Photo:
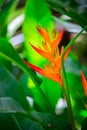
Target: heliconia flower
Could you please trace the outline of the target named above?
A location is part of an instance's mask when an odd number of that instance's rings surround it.
[[[84,90],[86,97],[87,95],[87,81],[83,73],[81,72],[83,71],[80,72],[82,83]]]
[[[35,51],[48,60],[46,66],[45,64],[43,68],[36,67],[38,66],[33,65],[26,61],[25,62],[27,65],[37,72],[48,78],[49,78],[57,82],[62,86],[62,80],[60,70],[61,72],[62,60],[62,55],[64,51],[64,47],[61,47],[61,50],[59,50],[58,46],[62,38],[64,32],[64,28],[61,32],[56,31],[54,32],[53,30],[52,35],[52,41],[49,35],[49,33],[47,29],[46,30],[45,32],[42,28],[43,27],[41,27],[37,28],[38,31],[44,40],[42,43],[43,48],[41,49],[40,47],[36,47],[30,43],[30,44]],[[67,57],[69,52],[70,52],[71,48],[71,46],[66,52],[64,56],[64,61],[65,61]]]

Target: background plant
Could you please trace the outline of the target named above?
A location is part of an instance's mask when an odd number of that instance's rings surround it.
[[[34,63],[38,66],[42,67],[43,64],[47,61],[40,56],[29,46],[29,42],[34,43],[35,46],[41,46],[42,39],[38,33],[36,27],[41,25],[44,29],[47,27],[51,35],[52,29],[57,25],[57,21],[61,21],[61,23],[66,30],[68,29],[68,25],[66,28],[66,24],[71,25],[67,21],[60,18],[61,14],[64,14],[72,18],[73,22],[75,22],[83,28],[87,25],[86,13],[87,11],[86,7],[87,3],[86,1],[82,1],[74,0],[76,1],[69,0],[64,1],[54,0],[56,1],[49,0],[45,1],[45,0],[40,1],[40,0],[35,1],[35,0],[24,1],[6,0],[0,0],[0,41],[0,129],[6,130],[8,128],[9,129],[17,130],[15,129],[22,130],[44,130],[49,129],[60,130],[64,129],[65,130],[71,130],[71,126],[70,121],[68,117],[67,108],[66,106],[57,107],[58,104],[62,97],[64,103],[63,91],[60,86],[55,82],[49,79],[42,76],[39,76],[33,71],[24,63],[24,59],[25,59],[34,64]],[[66,77],[69,90],[69,94],[71,98],[72,108],[74,114],[75,126],[78,130],[80,129],[85,130],[87,126],[86,125],[87,120],[86,103],[87,103],[86,98],[81,81],[80,70],[87,76],[87,65],[80,62],[76,54],[72,50],[69,55],[65,63],[64,64]],[[48,101],[51,105],[52,109],[55,114],[51,114],[51,111],[49,111],[49,106]],[[64,45],[69,42],[67,40],[63,40]],[[77,40],[75,38],[72,43]],[[61,25],[56,26],[61,28]],[[47,102],[44,97],[44,96],[46,96]],[[42,92],[44,95],[43,97]],[[18,24],[13,24],[16,23]]]

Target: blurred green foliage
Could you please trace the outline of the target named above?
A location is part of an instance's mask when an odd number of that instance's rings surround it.
[[[64,97],[61,87],[55,82],[51,80],[39,75],[32,70],[24,64],[24,59],[26,59],[30,62],[41,67],[41,66],[47,61],[40,56],[30,47],[29,42],[35,45],[41,46],[42,39],[38,32],[36,28],[37,26],[41,26],[48,29],[51,36],[52,29],[56,27],[54,19],[54,15],[53,12],[54,10],[61,15],[64,14],[70,17],[75,22],[83,28],[87,23],[87,4],[86,0],[82,1],[82,0],[53,0],[28,0],[24,2],[23,1],[18,0],[0,0],[0,130],[30,130],[71,130],[71,126],[69,121],[67,109],[66,107],[62,108],[57,108],[56,107],[60,99]],[[81,69],[87,77],[87,65],[83,64],[77,60],[79,59],[72,50],[64,65],[69,88],[69,93],[71,97],[72,107],[74,115],[76,127],[78,129],[86,130],[87,116],[86,108],[87,101],[87,97],[85,96],[81,81],[80,75],[79,74]],[[11,43],[11,39],[16,35],[23,33],[22,41],[21,45],[24,47],[20,54],[17,51],[15,47],[16,46]],[[18,22],[15,26],[16,29],[13,30],[14,33],[8,36],[8,27],[12,21],[14,21],[19,15],[23,15],[23,21],[18,24]],[[55,114],[56,110],[59,112],[59,109],[63,110],[59,115]],[[51,104],[54,115],[49,107]],[[23,6],[18,4],[23,2]],[[27,99],[29,98],[33,101]],[[16,39],[13,41],[16,42]]]
[[[83,27],[85,27],[87,24],[87,18],[86,20],[87,14],[87,1],[86,0],[82,1],[84,0],[60,0],[62,1],[58,0],[54,0],[56,1],[50,0],[46,0],[51,6],[53,9],[59,12],[68,16],[74,20],[75,22]]]

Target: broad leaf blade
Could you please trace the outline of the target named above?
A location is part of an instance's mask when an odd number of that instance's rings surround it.
[[[34,64],[41,65],[43,65],[41,64],[45,61],[44,60],[39,54],[37,54],[33,48],[28,44],[31,43],[35,45],[41,45],[42,39],[36,28],[38,26],[42,26],[44,28],[48,28],[49,32],[52,31],[53,25],[54,27],[53,23],[52,16],[47,4],[45,1],[46,0],[40,0],[42,1],[38,0],[37,1],[35,0],[28,0],[25,8],[25,18],[23,26],[23,31],[25,39],[25,55],[26,57],[29,61],[30,62]]]
[[[12,46],[9,42],[1,38],[0,39],[0,55],[2,56],[8,60],[12,61],[13,62],[21,69],[26,73],[28,74],[28,75],[33,81],[36,85],[37,87],[39,85],[40,81],[40,80],[32,70],[28,67],[27,66],[20,57]]]
[[[17,104],[12,98],[8,97],[2,97],[4,98],[0,98],[0,113],[11,113],[24,112],[24,110],[20,107],[21,106]]]
[[[3,66],[0,65],[0,75],[1,73],[0,78],[0,96],[3,97],[11,97],[19,102],[19,104],[21,104],[23,108],[28,109],[30,108],[29,105],[28,101],[26,99],[27,94],[28,95],[25,91],[25,89],[21,83],[13,76],[15,75],[12,75],[12,74],[8,69]]]

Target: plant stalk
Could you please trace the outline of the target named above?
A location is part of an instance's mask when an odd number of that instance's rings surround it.
[[[87,29],[87,26],[85,26],[74,38],[74,39],[70,41],[68,45],[66,47],[62,56],[62,78],[63,82],[62,80],[63,84],[63,90],[66,101],[67,102],[68,110],[69,117],[72,128],[72,130],[75,130],[75,126],[73,113],[72,108],[70,97],[69,90],[66,77],[64,65],[64,56],[67,50],[75,41],[80,35],[83,31]]]

